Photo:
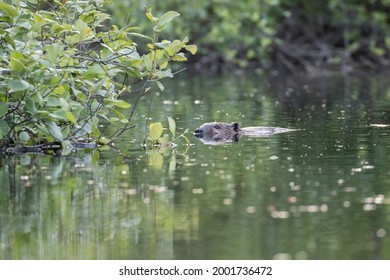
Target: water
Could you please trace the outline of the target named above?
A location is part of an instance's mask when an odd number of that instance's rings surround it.
[[[256,74],[214,76],[186,73],[166,82],[166,92],[152,98],[151,121],[161,121],[167,127],[166,116],[172,116],[176,121],[179,135],[187,128],[192,131],[203,123],[212,121],[237,122],[243,127],[259,125],[295,128],[301,130],[260,138],[241,137],[237,143],[224,143],[217,145],[206,145],[189,133],[190,147],[185,141],[177,140],[175,149],[143,150],[141,146],[148,104],[143,101],[138,109],[137,121],[139,125],[123,138],[117,146],[119,150],[79,151],[66,157],[53,157],[38,155],[25,155],[1,158],[0,163],[0,249],[0,259],[390,259],[390,192],[389,188],[390,178],[389,154],[390,150],[390,86],[384,77],[320,77],[309,80],[298,78],[267,78]]]

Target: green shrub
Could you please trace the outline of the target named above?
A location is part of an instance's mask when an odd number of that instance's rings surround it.
[[[160,80],[174,75],[169,67],[172,61],[186,61],[183,51],[196,52],[196,45],[187,45],[188,39],[168,41],[159,39],[159,34],[179,14],[170,10],[157,19],[148,8],[145,14],[152,24],[151,36],[140,33],[136,27],[128,26],[121,28],[114,25],[108,28],[111,16],[101,10],[106,1],[45,1],[27,0],[21,1],[0,2],[0,138],[2,150],[17,145],[26,146],[59,143],[64,151],[69,151],[75,141],[81,137],[90,142],[106,144],[114,140],[131,127],[131,119],[138,100],[150,90],[153,84],[164,90]],[[136,103],[132,105],[123,99],[124,95],[129,93],[137,95]],[[115,123],[120,126],[108,136],[105,128]],[[143,53],[139,52],[136,40],[148,43]]]
[[[190,34],[191,39],[195,41],[201,50],[196,60],[201,64],[216,65],[224,63],[246,67],[252,63],[256,66],[268,66],[276,63],[306,66],[342,65],[349,62],[352,66],[388,65],[390,57],[390,31],[388,27],[390,20],[390,0],[347,0],[343,1],[335,0],[318,1],[296,0],[244,0],[240,1],[222,0],[200,0],[196,1],[174,0],[151,0],[147,2],[154,10],[178,10],[183,16],[169,28],[170,35]],[[109,7],[116,22],[145,25],[138,15],[146,1],[140,0],[132,1],[114,1]]]

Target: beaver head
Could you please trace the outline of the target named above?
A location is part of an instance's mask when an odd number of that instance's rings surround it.
[[[206,123],[196,129],[194,133],[197,138],[207,139],[207,140],[215,142],[225,142],[229,140],[235,142],[238,140],[241,129],[239,127],[238,123],[234,123],[230,124],[226,123],[215,122],[211,123]]]

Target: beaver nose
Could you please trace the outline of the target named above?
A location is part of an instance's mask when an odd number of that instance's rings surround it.
[[[204,135],[204,131],[203,130],[198,128],[198,130],[197,128],[194,132],[195,137],[200,138],[202,138]]]

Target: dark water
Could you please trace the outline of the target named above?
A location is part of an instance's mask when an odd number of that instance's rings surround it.
[[[205,145],[190,133],[186,134],[191,143],[190,147],[179,138],[173,150],[165,149],[144,151],[141,146],[148,104],[144,101],[138,109],[137,121],[140,125],[123,138],[117,146],[119,150],[79,151],[65,157],[30,155],[1,158],[0,166],[0,259],[284,259],[390,259],[390,126],[390,85],[385,77],[321,77],[309,80],[301,78],[267,78],[256,74],[213,76],[187,73],[165,83],[166,91],[152,98],[150,121],[160,121],[167,126],[166,116],[172,116],[176,121],[179,134],[188,128],[192,131],[202,123],[216,120],[227,122],[237,121],[242,126],[266,125],[301,129],[297,131],[261,138],[240,138],[238,142],[215,145]]]

